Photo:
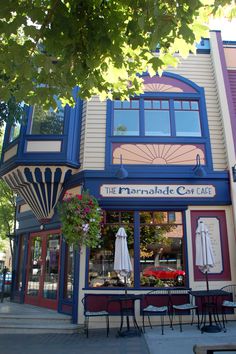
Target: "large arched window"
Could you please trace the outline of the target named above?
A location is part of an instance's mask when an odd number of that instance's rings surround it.
[[[130,165],[161,165],[166,166],[175,165],[186,165],[195,166],[197,154],[200,156],[202,164],[209,164],[211,160],[209,134],[204,94],[204,90],[192,82],[178,75],[167,73],[161,77],[157,76],[151,78],[148,76],[144,76],[144,86],[145,94],[133,97],[128,101],[124,101],[116,100],[108,102],[108,114],[107,143],[109,147],[109,151],[107,159],[107,167],[120,163],[120,156],[122,155],[123,164]]]

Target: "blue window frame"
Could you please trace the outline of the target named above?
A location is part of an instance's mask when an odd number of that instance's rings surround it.
[[[201,137],[202,133],[199,108],[199,99],[194,99],[190,100],[184,99],[164,98],[166,99],[141,97],[133,99],[129,101],[114,101],[113,106],[113,127],[112,136],[148,136],[171,137]]]

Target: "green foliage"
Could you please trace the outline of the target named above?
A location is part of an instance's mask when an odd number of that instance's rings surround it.
[[[6,121],[7,122],[11,124],[18,122],[19,122],[23,119],[24,115],[24,110],[23,106],[19,103],[17,103],[15,97],[11,96],[7,102],[1,101],[0,102],[0,134],[2,133],[1,129],[4,125]]]
[[[150,287],[148,286],[155,287],[165,287],[165,283],[160,279],[156,278],[152,276],[141,276],[140,281],[140,285],[146,287]]]
[[[83,245],[88,247],[93,248],[97,247],[100,242],[101,211],[98,204],[97,200],[87,192],[84,192],[80,195],[71,196],[70,194],[66,195],[65,199],[60,203],[58,207],[61,221],[62,225],[62,232],[68,244],[73,244],[75,248],[79,246],[80,247]]]
[[[0,238],[4,239],[9,235],[14,233],[14,222],[15,216],[16,198],[15,194],[13,192],[7,185],[3,180],[0,180]]]
[[[178,61],[173,55],[177,50],[182,56],[187,56],[190,50],[194,52],[196,43],[202,36],[206,37],[208,33],[207,23],[211,15],[226,15],[230,18],[235,15],[235,3],[230,0],[127,0],[88,0],[84,1],[72,0],[18,0],[14,1],[2,1],[0,19],[0,98],[7,103],[13,95],[18,103],[24,100],[28,104],[38,104],[47,108],[56,106],[53,96],[58,95],[63,103],[73,104],[72,87],[80,86],[79,96],[88,99],[94,95],[99,95],[101,99],[112,98],[118,98],[125,99],[132,95],[141,93],[143,88],[141,78],[136,75],[147,70],[152,76],[157,70],[160,74],[168,65],[176,65]],[[160,49],[158,59],[155,54],[157,45]]]

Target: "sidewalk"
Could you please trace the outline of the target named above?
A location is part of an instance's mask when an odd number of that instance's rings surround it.
[[[236,342],[236,321],[234,322],[229,322],[227,326],[228,328],[227,332],[213,333],[202,333],[194,326],[188,325],[184,325],[182,334],[179,330],[178,326],[173,330],[166,326],[164,335],[161,335],[161,330],[159,326],[150,329],[146,329],[146,333],[142,336],[128,337],[121,338],[116,336],[118,329],[112,329],[108,338],[107,337],[104,329],[89,331],[89,338],[87,339],[84,333],[66,335],[58,334],[0,334],[0,354],[13,354],[17,353],[24,354],[80,354],[169,354],[193,354],[193,348],[194,344],[210,344],[231,343]],[[233,354],[236,352],[230,352]]]
[[[66,335],[68,334],[29,334],[31,335],[24,334],[0,334],[0,353],[3,354],[51,354],[150,354],[143,335],[139,337],[124,337],[126,338],[116,337],[117,329],[112,329],[108,339],[106,336],[105,330],[90,330],[88,340],[84,334],[85,333]]]
[[[174,330],[171,330],[169,326],[165,326],[164,335],[161,335],[161,329],[159,325],[152,328],[146,327],[146,332],[140,336],[130,337],[117,337],[117,329],[112,328],[108,338],[105,329],[90,329],[88,339],[80,328],[73,334],[58,334],[53,333],[39,334],[30,334],[29,331],[23,331],[24,334],[10,334],[9,332],[0,334],[0,354],[14,354],[18,353],[23,354],[112,354],[193,354],[193,346],[196,344],[228,344],[236,342],[236,321],[229,321],[227,324],[227,332],[213,333],[202,333],[197,329],[196,325],[183,325],[183,332],[180,332],[178,324],[174,326]],[[49,322],[50,316],[64,319],[65,315],[59,314],[53,311],[36,307],[29,305],[22,305],[6,301],[0,305],[0,316],[2,316],[2,322],[7,324],[7,316],[12,317],[21,322],[23,321],[23,315],[31,316],[38,324],[45,316]],[[235,354],[236,352],[230,352]]]
[[[183,332],[178,331],[180,326],[176,325],[173,330],[166,326],[164,335],[161,335],[160,327],[155,327],[151,329],[146,330],[145,339],[149,348],[150,354],[193,354],[193,348],[194,344],[199,344],[203,345],[210,344],[219,344],[223,343],[225,344],[236,343],[236,321],[231,321],[227,323],[227,332],[211,333],[201,333],[201,331],[197,329],[196,325],[191,326],[190,324],[183,326]],[[236,351],[229,353],[236,354]]]

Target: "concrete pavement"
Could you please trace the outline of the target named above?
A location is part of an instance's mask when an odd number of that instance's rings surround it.
[[[150,354],[193,354],[193,346],[196,344],[206,345],[209,344],[215,344],[228,343],[226,344],[236,343],[236,321],[231,321],[227,323],[227,332],[211,333],[201,333],[201,331],[197,329],[196,325],[191,326],[191,324],[183,325],[183,332],[180,332],[178,325],[175,325],[173,330],[166,326],[164,335],[161,335],[160,328],[156,327],[151,330],[151,329],[146,330],[145,337],[146,342],[148,346]],[[236,351],[230,353],[236,354]]]
[[[149,354],[193,354],[193,348],[194,344],[205,344],[236,343],[236,321],[230,321],[227,325],[227,332],[213,333],[201,333],[195,325],[184,325],[182,334],[179,330],[177,324],[172,331],[167,325],[165,328],[165,334],[161,336],[161,331],[160,326],[153,327],[153,329],[147,329],[144,335],[132,337],[116,337],[117,329],[111,329],[108,339],[104,329],[91,329],[89,332],[89,339],[85,337],[84,333],[70,334],[0,334],[0,353],[3,354],[64,354]],[[230,352],[235,354],[236,352]]]
[[[119,338],[116,337],[117,330],[112,330],[108,338],[106,336],[104,328],[103,330],[90,330],[88,340],[83,333],[77,334],[28,334],[4,334],[0,335],[0,353],[3,354],[150,354],[147,345],[145,341],[144,336]]]
[[[160,326],[154,326],[153,329],[146,327],[146,332],[140,336],[130,337],[117,337],[117,328],[111,328],[109,337],[106,337],[106,329],[89,329],[89,338],[87,339],[81,327],[77,329],[75,333],[66,334],[62,333],[48,333],[34,334],[29,330],[24,329],[21,333],[9,333],[9,326],[8,322],[13,318],[19,322],[24,324],[25,316],[27,321],[32,320],[37,323],[41,323],[42,319],[49,321],[57,319],[64,322],[64,316],[53,311],[39,308],[33,306],[10,303],[6,301],[0,305],[0,319],[2,316],[2,321],[0,335],[0,354],[86,354],[187,354],[193,354],[193,346],[196,344],[216,344],[225,343],[227,344],[236,343],[236,320],[227,322],[227,332],[213,333],[202,333],[197,329],[196,325],[191,326],[190,324],[183,325],[183,332],[180,332],[178,324],[174,326],[174,330],[171,330],[169,326],[165,325],[164,335],[161,335],[161,330]],[[6,328],[3,333],[4,327],[4,323]],[[35,324],[30,325],[35,327]],[[230,352],[235,354],[236,352]]]

